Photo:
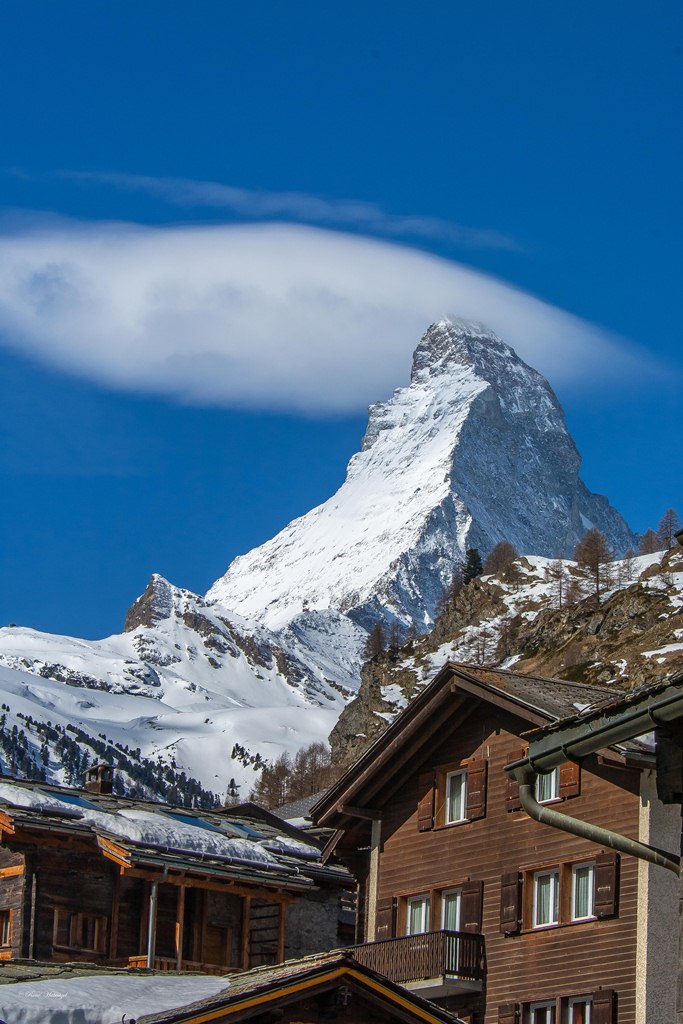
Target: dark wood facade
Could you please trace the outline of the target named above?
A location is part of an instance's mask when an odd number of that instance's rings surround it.
[[[140,847],[98,830],[98,818],[82,818],[69,804],[63,812],[50,805],[30,804],[32,783],[12,783],[10,788],[19,801],[16,806],[5,804],[0,810],[0,959],[23,958],[60,962],[87,961],[101,964],[223,974],[281,962],[287,955],[287,908],[311,895],[318,929],[307,933],[309,952],[336,945],[339,892],[351,882],[345,869],[324,867],[319,861],[285,855],[280,859],[221,858],[164,847]],[[125,799],[109,796],[101,797],[108,821],[120,810],[128,810]],[[199,820],[215,835],[223,820],[220,813],[204,812]],[[261,842],[268,826],[262,821],[240,822]],[[135,810],[154,815],[160,806],[129,801]],[[278,820],[273,833],[291,828]],[[191,812],[182,814],[185,826],[191,819]],[[295,950],[301,949],[301,937],[296,935]],[[54,790],[44,791],[48,801]],[[296,830],[299,843],[306,839]],[[20,805],[24,793],[27,806]]]
[[[540,1003],[554,1024],[584,1024],[580,1002],[570,1011],[570,1001],[584,997],[591,1003],[591,1024],[636,1024],[638,863],[531,820],[520,808],[503,766],[519,757],[529,728],[552,716],[543,710],[542,689],[535,702],[527,681],[525,703],[488,688],[494,673],[478,691],[476,673],[468,672],[461,691],[455,666],[434,683],[431,703],[426,690],[402,731],[399,719],[369,757],[354,767],[314,812],[320,821],[343,829],[337,849],[345,851],[361,876],[368,902],[366,941],[385,940],[358,950],[358,957],[378,966],[379,945],[385,946],[385,970],[390,954],[407,982],[405,960],[426,947],[431,935],[407,935],[411,906],[417,914],[419,932],[437,934],[445,928],[443,909],[450,892],[459,893],[459,930],[463,944],[474,935],[481,939],[481,974],[455,960],[450,971],[425,967],[438,982],[431,996],[476,1024],[526,1024],[537,1019],[531,1009]],[[643,755],[638,766],[617,752],[603,751],[578,766],[567,764],[560,774],[556,809],[638,839]],[[534,919],[534,894],[544,875],[553,877],[556,923],[545,925]],[[466,773],[468,798],[458,821],[448,823],[446,787],[450,773]],[[572,903],[579,866],[587,865],[591,884],[590,911],[583,920]],[[380,822],[381,836],[373,875],[372,854],[357,854],[370,840],[367,817]],[[507,681],[503,672],[499,680],[503,690]]]

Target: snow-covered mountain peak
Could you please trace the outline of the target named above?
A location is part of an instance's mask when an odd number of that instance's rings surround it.
[[[514,351],[481,322],[454,318],[439,320],[430,326],[421,339],[414,353],[411,375],[412,381],[429,376],[449,372],[453,364],[470,365],[486,378],[486,368],[492,358],[517,359]]]
[[[487,553],[499,540],[508,539],[523,553],[568,556],[589,524],[600,526],[618,551],[635,542],[625,522],[603,497],[590,494],[578,477],[580,458],[567,429],[561,407],[548,382],[484,325],[456,319],[439,321],[429,328],[417,346],[410,385],[396,391],[390,400],[372,405],[361,449],[349,462],[345,483],[330,500],[293,522],[274,538],[233,562],[226,575],[212,586],[206,597],[278,631],[310,609],[342,611],[367,630],[379,619],[430,624],[437,601],[468,545]]]

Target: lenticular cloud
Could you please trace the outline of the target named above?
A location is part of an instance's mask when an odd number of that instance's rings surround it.
[[[194,404],[251,407],[333,414],[358,410],[407,378],[411,351],[430,322],[452,315],[483,320],[556,384],[570,385],[590,364],[593,379],[600,380],[638,364],[640,358],[596,327],[468,267],[388,242],[309,227],[282,225],[163,227],[67,223],[0,235],[0,342],[64,370],[119,389],[165,395]]]

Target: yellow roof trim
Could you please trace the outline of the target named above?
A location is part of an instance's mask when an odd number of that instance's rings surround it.
[[[231,1013],[240,1011],[266,1003],[283,995],[288,995],[314,987],[323,979],[327,981],[346,975],[353,977],[363,985],[383,994],[389,1000],[412,1012],[416,1017],[428,1024],[443,1024],[433,1014],[417,1006],[411,1001],[350,966],[345,965],[328,973],[293,983],[288,986],[278,988],[276,992],[263,993],[257,996],[246,997],[230,1005],[226,1005],[219,1009],[203,1012],[199,1011],[197,1015],[186,1018],[185,1024],[207,1024],[207,1022],[219,1020],[223,1016],[229,1017]]]

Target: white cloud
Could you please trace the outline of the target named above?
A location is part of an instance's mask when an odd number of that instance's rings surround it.
[[[81,183],[108,185],[120,189],[144,192],[179,206],[216,208],[230,210],[244,220],[282,218],[297,222],[358,228],[369,233],[397,237],[439,239],[472,248],[515,250],[521,248],[507,235],[494,229],[472,228],[431,216],[390,214],[375,204],[360,200],[330,199],[301,192],[273,192],[240,188],[222,183],[181,178],[144,176],[111,172],[60,172],[60,177]]]
[[[428,324],[449,314],[483,320],[556,385],[614,382],[650,365],[633,349],[590,324],[471,268],[391,243],[309,227],[272,225],[153,228],[122,224],[53,224],[0,234],[0,342],[58,367],[115,388],[166,395],[191,403],[332,413],[358,410],[407,381],[411,353]]]

